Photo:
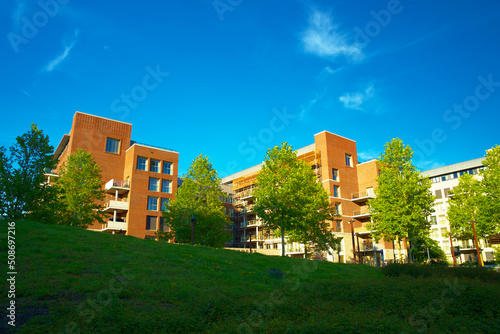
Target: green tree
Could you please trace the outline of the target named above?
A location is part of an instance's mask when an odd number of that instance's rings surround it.
[[[183,243],[191,243],[191,218],[195,217],[194,228],[194,243],[198,245],[202,245],[219,248],[232,238],[231,234],[225,230],[226,225],[230,223],[229,219],[226,215],[222,200],[226,195],[222,192],[220,184],[220,178],[210,162],[208,157],[201,155],[194,159],[187,173],[183,177],[183,181],[182,186],[178,189],[175,200],[171,201],[169,207],[163,213],[164,221],[170,225],[170,231],[166,232],[161,231],[157,233],[160,239],[175,239],[176,242]]]
[[[105,198],[104,184],[101,177],[101,170],[89,152],[83,149],[77,149],[74,153],[68,156],[67,160],[60,169],[60,176],[55,185],[58,189],[61,201],[64,206],[64,218],[61,223],[67,225],[85,228],[97,222],[104,223],[104,219],[105,213],[102,211],[103,207],[97,203]]]
[[[385,149],[377,162],[380,169],[380,173],[377,179],[378,185],[376,192],[376,197],[368,202],[372,216],[372,222],[370,228],[375,239],[383,238],[387,241],[392,241],[396,239],[400,242],[402,238],[406,240],[429,233],[430,224],[428,220],[435,198],[430,192],[431,182],[428,178],[423,177],[412,163],[413,150],[408,146],[403,144],[401,139],[395,138],[385,145]]]
[[[498,234],[500,233],[500,146],[497,145],[487,151],[486,159],[483,162],[485,168],[480,174],[483,178],[480,183],[482,194],[479,201],[480,211],[480,216],[477,222],[477,227],[481,232],[482,236]]]
[[[338,242],[330,231],[330,225],[325,221],[333,219],[333,209],[330,204],[328,195],[321,184],[317,182],[317,178],[309,165],[303,161],[299,161],[291,146],[283,142],[282,145],[269,149],[261,170],[257,176],[256,188],[253,193],[256,199],[256,203],[253,209],[256,214],[262,221],[265,228],[269,230],[279,230],[282,238],[282,256],[285,256],[285,235],[289,236],[290,240],[303,243],[307,246],[308,241],[323,249],[334,248]]]
[[[16,143],[10,147],[10,155],[7,155],[5,148],[0,147],[0,215],[9,219],[21,219],[29,215],[36,219],[36,216],[33,217],[33,212],[42,198],[46,197],[49,187],[45,182],[44,172],[48,169],[54,169],[56,162],[53,157],[53,148],[49,143],[49,139],[35,124],[31,124],[31,130],[16,138]]]
[[[448,262],[446,255],[439,245],[437,241],[425,236],[414,238],[411,240],[412,244],[412,254],[414,259],[416,263],[428,263],[430,257],[430,263],[439,264],[447,264]]]
[[[485,236],[483,228],[485,224],[479,223],[483,220],[478,220],[479,216],[479,206],[483,195],[479,181],[469,174],[463,174],[459,179],[459,184],[450,193],[454,195],[449,202],[449,206],[447,214],[450,225],[450,231],[453,237],[459,239],[474,239],[471,220],[476,220],[476,231],[478,236]]]

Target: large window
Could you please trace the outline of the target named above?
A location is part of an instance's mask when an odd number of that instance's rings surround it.
[[[172,163],[170,162],[163,161],[163,173],[168,175],[172,175]]]
[[[352,167],[352,155],[346,154],[345,155],[346,166],[348,166]]]
[[[158,160],[151,159],[151,163],[150,170],[152,172],[159,173],[160,171],[160,161]]]
[[[341,204],[339,203],[335,203],[335,213],[339,215],[341,215]]]
[[[333,193],[334,197],[338,198],[339,196],[340,198],[340,187],[336,185],[334,185],[333,189]]]
[[[336,223],[336,231],[338,232],[342,232],[342,222],[341,220],[337,220]]]
[[[154,216],[147,216],[146,226],[146,230],[155,230],[156,232],[156,229],[158,217]]]
[[[169,225],[164,223],[164,220],[162,216],[160,219],[160,231],[168,232],[169,230]]]
[[[163,198],[161,198],[161,211],[165,211],[168,210],[169,204],[169,199]]]
[[[148,199],[148,210],[155,211],[159,210],[158,209],[158,199],[157,197],[153,197],[149,196]]]
[[[137,168],[138,170],[142,170],[146,171],[147,169],[147,158],[142,157],[138,157],[137,162]]]
[[[338,181],[339,179],[339,173],[338,169],[332,168],[332,178],[334,181]]]
[[[171,193],[172,191],[171,186],[171,182],[173,181],[167,180],[162,180],[162,192],[167,193]]]
[[[150,178],[149,181],[149,191],[159,191],[159,179],[155,178]]]
[[[119,153],[119,147],[120,141],[116,139],[108,138],[107,137],[106,144],[106,152],[115,153]]]

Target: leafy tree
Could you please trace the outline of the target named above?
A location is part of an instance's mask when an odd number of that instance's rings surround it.
[[[421,175],[412,163],[413,150],[408,146],[403,144],[401,139],[395,138],[385,145],[385,150],[377,161],[380,169],[380,173],[377,179],[378,185],[376,192],[376,197],[368,202],[372,216],[371,228],[375,239],[382,237],[387,241],[400,240],[404,237],[406,241],[414,237],[428,234],[430,223],[427,218],[430,215],[435,197],[430,193],[431,181]]]
[[[430,238],[421,236],[421,237],[414,238],[411,240],[412,244],[412,254],[416,263],[427,263],[430,257],[430,263],[441,264],[447,264],[448,262],[446,255],[439,245],[437,241]]]
[[[225,196],[220,187],[220,179],[209,160],[206,156],[201,155],[194,159],[187,173],[183,177],[183,181],[182,186],[178,189],[175,200],[171,201],[169,207],[163,213],[164,221],[170,225],[170,231],[166,232],[161,231],[157,233],[160,239],[175,239],[176,242],[183,243],[191,243],[191,218],[195,217],[194,228],[194,243],[198,245],[202,245],[219,248],[232,238],[231,234],[225,230],[225,226],[230,222],[226,215],[222,200]]]
[[[449,206],[447,214],[450,225],[450,231],[453,237],[459,239],[473,239],[473,231],[471,223],[471,219],[476,221],[476,234],[484,237],[484,224],[480,223],[483,220],[478,220],[479,216],[479,205],[483,196],[479,181],[469,174],[463,174],[459,179],[459,184],[450,192],[454,195],[449,202]]]
[[[83,149],[77,149],[74,153],[68,156],[67,160],[60,169],[60,177],[56,183],[65,212],[64,220],[60,223],[67,225],[85,228],[97,222],[104,223],[104,219],[105,213],[102,211],[103,207],[95,202],[102,201],[105,197],[105,193],[101,176],[101,170],[89,152]]]
[[[47,195],[49,186],[44,183],[45,179],[44,174],[47,169],[54,169],[56,162],[53,158],[53,148],[49,143],[49,139],[35,124],[31,124],[31,130],[16,138],[16,143],[10,147],[10,155],[7,155],[5,148],[0,147],[0,215],[10,219],[20,219],[25,218],[28,213],[33,217],[33,213],[40,200]]]
[[[264,227],[270,230],[280,229],[282,241],[282,256],[285,256],[285,235],[289,236],[291,240],[306,244],[310,242],[317,244],[320,248],[329,250],[335,246],[338,242],[333,236],[326,221],[333,218],[333,210],[329,201],[328,195],[307,163],[298,160],[297,155],[292,151],[292,147],[285,143],[269,150],[263,166],[257,177],[256,188],[253,193],[256,198],[256,203],[253,209],[256,214],[262,220]]]
[[[483,178],[480,184],[483,195],[479,198],[480,206],[480,216],[477,221],[477,229],[481,231],[482,236],[498,234],[500,233],[500,146],[496,145],[496,146],[487,151],[486,159],[483,162],[485,168],[480,174]]]

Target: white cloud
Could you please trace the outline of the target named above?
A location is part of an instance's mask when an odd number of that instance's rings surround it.
[[[358,152],[358,160],[368,161],[370,160],[377,159],[380,155],[380,153],[373,150],[370,150],[366,151]]]
[[[19,31],[20,27],[21,18],[22,18],[24,13],[26,9],[26,4],[19,0],[17,0],[16,3],[17,7],[16,8],[12,13],[12,18],[14,29],[15,31]]]
[[[330,14],[314,10],[310,16],[309,21],[309,25],[306,30],[302,33],[301,39],[304,45],[305,52],[315,54],[321,57],[330,58],[334,58],[343,55],[353,60],[358,60],[362,58],[362,52],[360,47],[354,44],[349,44],[346,40],[347,35],[340,32],[337,26],[332,21]]]
[[[77,41],[76,38],[78,35],[78,30],[76,30],[74,34],[75,38],[69,45],[65,46],[63,53],[58,56],[54,59],[49,62],[44,68],[44,71],[49,72],[53,70],[60,64],[69,56],[71,51],[75,45]]]
[[[374,96],[374,89],[371,83],[365,90],[364,92],[348,92],[338,98],[343,103],[345,108],[353,109],[358,110],[363,110],[362,105],[366,101]]]

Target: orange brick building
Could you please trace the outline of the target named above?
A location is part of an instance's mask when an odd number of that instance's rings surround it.
[[[376,179],[379,173],[375,160],[358,164],[356,141],[325,131],[314,135],[314,143],[296,151],[298,158],[309,163],[329,195],[331,201],[340,217],[331,223],[332,233],[342,239],[341,249],[335,251],[333,256],[325,254],[318,255],[331,261],[340,262],[354,262],[354,252],[358,260],[368,264],[380,266],[383,260],[393,260],[394,252],[392,243],[372,240],[369,236],[370,232],[367,226],[370,221],[370,216],[367,205],[367,200],[375,197]],[[232,187],[238,217],[234,219],[234,238],[233,243],[236,247],[262,249],[265,254],[274,248],[279,255],[281,247],[281,239],[277,236],[266,234],[261,222],[252,210],[255,199],[251,193],[255,187],[256,177],[261,168],[261,164],[228,176],[222,179],[223,186]],[[292,243],[286,245],[286,255],[300,257],[304,254],[303,245]]]
[[[56,177],[61,165],[66,161],[67,157],[78,149],[85,149],[90,152],[97,164],[101,167],[106,197],[102,203],[108,215],[105,225],[95,224],[88,229],[110,233],[118,233],[130,235],[141,238],[152,238],[157,230],[169,228],[162,225],[161,210],[174,198],[178,180],[178,167],[179,153],[175,151],[138,143],[131,140],[132,125],[128,123],[117,121],[83,113],[77,111],[73,118],[73,123],[69,134],[64,135],[55,151],[54,155],[58,162],[56,169],[46,176]]]

